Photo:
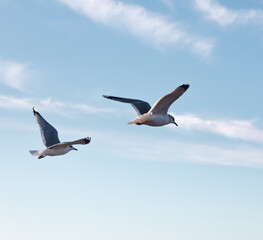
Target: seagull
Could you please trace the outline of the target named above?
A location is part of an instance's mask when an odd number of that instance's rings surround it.
[[[149,103],[141,100],[118,97],[113,96],[103,95],[103,97],[113,100],[131,104],[138,114],[139,116],[127,124],[145,125],[152,126],[161,126],[166,125],[170,123],[172,123],[178,126],[176,122],[175,121],[174,117],[169,114],[167,114],[167,112],[171,104],[176,100],[189,88],[189,84],[183,84],[170,93],[162,97],[151,107]]]
[[[46,156],[53,156],[62,155],[67,153],[72,150],[76,150],[77,151],[78,150],[71,145],[82,144],[88,144],[91,140],[91,138],[89,137],[84,138],[77,140],[69,142],[63,142],[61,143],[58,137],[58,133],[56,129],[45,120],[33,106],[33,113],[40,128],[41,135],[43,142],[46,147],[45,149],[41,150],[30,150],[31,155],[35,156],[39,156],[38,159],[44,158]]]

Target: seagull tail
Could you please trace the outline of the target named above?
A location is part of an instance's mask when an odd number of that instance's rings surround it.
[[[31,150],[29,151],[32,156],[39,156],[40,154],[38,150]]]
[[[135,120],[131,120],[133,121],[126,123],[129,124],[135,124],[137,122]]]

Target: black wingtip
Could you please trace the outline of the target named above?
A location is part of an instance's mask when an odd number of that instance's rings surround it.
[[[102,95],[104,98],[111,99],[111,96],[107,95]]]
[[[87,137],[83,139],[85,143],[86,144],[90,143],[91,139],[90,137]]]
[[[191,85],[187,84],[184,84],[179,87],[181,87],[186,91],[189,87]]]
[[[37,112],[37,111],[34,106],[32,109],[33,111],[34,116]]]
[[[117,101],[117,99],[115,99],[119,97],[116,97],[108,95],[102,95],[103,97],[111,100]]]

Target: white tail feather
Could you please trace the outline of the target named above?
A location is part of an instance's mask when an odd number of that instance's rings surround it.
[[[38,150],[31,150],[29,151],[31,155],[35,156],[39,156],[40,155]]]

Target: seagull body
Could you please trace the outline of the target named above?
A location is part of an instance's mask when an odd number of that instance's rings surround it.
[[[60,148],[62,147],[58,148],[54,149],[55,148],[48,148],[41,150],[38,151],[30,150],[30,153],[34,156],[42,156],[38,158],[41,158],[45,156],[54,156],[63,155],[67,153],[72,150],[76,150],[72,148],[74,147],[67,146],[66,148]]]
[[[128,124],[144,125],[153,126],[161,126],[166,125],[170,123],[174,123],[174,120],[172,116],[168,114],[153,114],[152,112],[148,112],[150,113],[147,113],[140,115],[130,122]]]
[[[151,107],[150,104],[142,100],[125,98],[111,96],[103,95],[103,97],[113,100],[131,104],[134,108],[138,114],[139,116],[127,124],[145,125],[152,126],[161,126],[166,125],[170,123],[174,124],[178,126],[176,122],[175,121],[173,116],[167,113],[169,108],[172,103],[176,100],[189,88],[189,84],[183,84],[175,89],[174,91],[162,97]]]
[[[72,150],[76,150],[77,151],[78,150],[71,145],[80,144],[87,144],[92,140],[89,137],[73,141],[67,142],[62,142],[62,143],[59,141],[58,134],[57,130],[44,119],[35,108],[33,108],[33,112],[37,122],[40,128],[41,135],[43,142],[46,147],[45,149],[41,150],[30,150],[31,155],[35,156],[39,156],[38,159],[44,158],[46,156],[54,156],[63,155],[67,153]]]

